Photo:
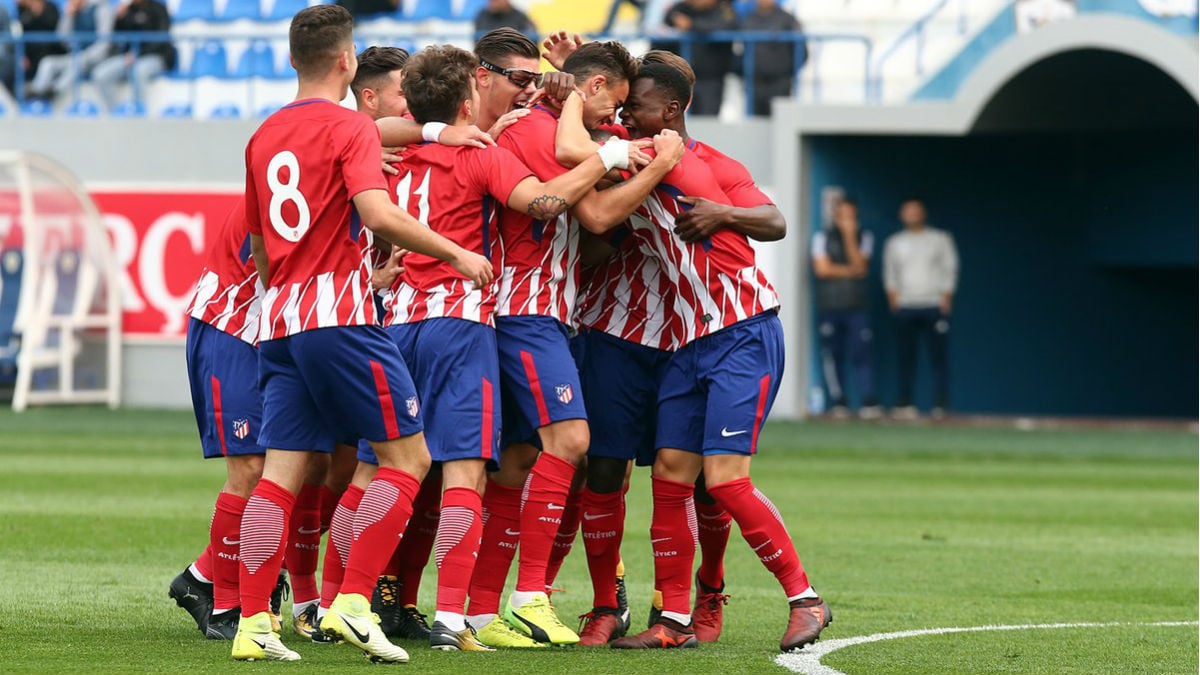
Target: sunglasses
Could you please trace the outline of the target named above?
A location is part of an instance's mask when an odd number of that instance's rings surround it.
[[[536,87],[540,87],[542,83],[543,77],[542,73],[535,72],[524,69],[506,69],[481,59],[480,64],[485,69],[503,76],[516,86],[523,89],[527,87],[532,83]]]

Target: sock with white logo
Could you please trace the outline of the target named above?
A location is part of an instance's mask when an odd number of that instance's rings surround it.
[[[240,606],[239,585],[240,532],[241,523],[247,503],[246,499],[230,493],[222,492],[218,496],[210,529],[210,550],[212,554],[213,589],[214,611],[231,609]]]
[[[697,577],[706,586],[719,590],[723,587],[724,577],[723,561],[729,538],[732,518],[726,510],[716,503],[706,503],[698,497],[695,502],[698,530],[698,539],[700,550],[700,563],[697,570]]]
[[[417,605],[421,578],[430,559],[438,532],[442,494],[442,483],[440,473],[424,478],[413,504],[413,514],[409,521],[402,538],[383,573],[397,577],[398,589],[397,601],[400,606]]]
[[[320,505],[321,493],[319,485],[304,484],[297,496],[297,500],[290,519],[288,545],[285,555],[285,563],[292,587],[293,601],[299,605],[320,599],[316,578],[321,535],[320,522]]]
[[[617,591],[616,580],[625,515],[624,499],[621,491],[609,493],[597,493],[586,487],[582,492],[582,516],[581,529],[594,596],[593,607],[617,607]]]
[[[545,585],[547,593],[550,593],[558,573],[565,559],[570,552],[580,527],[581,511],[581,490],[574,490],[568,493],[566,504],[561,517],[562,522],[556,534],[547,565],[547,575]]]
[[[282,564],[287,535],[286,526],[295,502],[295,496],[285,488],[267,478],[261,478],[247,503],[241,522],[239,538],[241,545],[239,559],[239,579],[240,605],[243,618],[270,611],[270,597],[276,585]]]
[[[544,592],[548,565],[555,539],[562,523],[569,491],[577,468],[571,463],[548,452],[542,452],[532,469],[524,490],[521,517],[517,590],[528,592]]]
[[[489,478],[486,483],[483,499],[482,534],[478,557],[469,587],[469,616],[495,616],[499,611],[501,599],[509,569],[517,550],[520,533],[520,511],[521,489],[502,485]]]
[[[395,549],[411,515],[413,501],[420,488],[420,481],[413,475],[397,468],[381,466],[365,491],[355,516],[353,541],[351,545],[341,589],[342,594],[357,594],[369,598],[377,584],[377,580]]]
[[[364,493],[364,489],[356,485],[349,485],[342,495],[332,516],[322,572],[321,597],[319,615],[324,616],[324,610],[329,608],[339,592],[344,578],[345,567],[353,537],[353,526],[356,513]]]
[[[775,505],[762,493],[754,487],[748,476],[716,485],[708,485],[708,491],[732,516],[739,526],[742,536],[765,567],[774,574],[788,597],[800,596],[810,585],[791,538]]]
[[[442,496],[442,506],[435,547],[435,560],[438,571],[438,582],[436,608],[438,615],[449,613],[459,617],[458,624],[462,622],[461,615],[465,608],[470,580],[477,563],[477,555],[482,532],[482,511],[481,497],[475,489],[466,487],[453,487],[445,490]]]
[[[691,582],[696,545],[695,516],[693,501],[694,485],[652,476],[653,507],[650,532],[655,565],[655,588],[661,591],[663,599],[662,610],[686,617],[691,611]]]

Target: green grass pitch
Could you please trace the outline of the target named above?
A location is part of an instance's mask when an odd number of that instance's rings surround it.
[[[1197,439],[1195,434],[1160,432],[1039,432],[807,423],[770,425],[753,466],[757,485],[779,505],[815,586],[827,597],[836,617],[824,640],[922,628],[1063,622],[1195,621],[1197,617]],[[352,648],[309,646],[285,631],[284,639],[305,657],[297,664],[233,664],[226,644],[203,640],[188,617],[165,596],[168,581],[201,550],[223,466],[200,460],[193,420],[188,413],[64,408],[0,414],[0,673],[35,672],[117,673],[346,672],[374,667]],[[824,663],[848,674],[935,673],[1197,673],[1197,628],[1186,626],[1045,630],[920,637],[855,646],[829,654]],[[728,558],[727,627],[720,643],[682,652],[631,653],[585,648],[482,654],[441,653],[407,643],[413,661],[400,669],[413,673],[788,673],[773,662],[787,613],[779,588],[735,533]],[[641,470],[634,475],[624,547],[635,625],[644,623],[653,574],[648,542],[649,476]],[[586,612],[591,597],[580,540],[558,580],[567,591],[554,598],[564,618]],[[422,606],[429,611],[434,592],[432,569],[422,587]]]

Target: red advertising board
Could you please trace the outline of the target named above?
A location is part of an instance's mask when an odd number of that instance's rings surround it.
[[[124,335],[141,337],[182,338],[186,328],[184,312],[210,245],[240,194],[232,191],[209,192],[187,191],[93,191],[91,195],[100,211],[113,242],[113,249],[121,274]]]

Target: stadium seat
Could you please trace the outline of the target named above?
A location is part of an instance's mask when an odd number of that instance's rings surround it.
[[[220,21],[231,21],[241,19],[259,20],[263,15],[259,0],[228,0],[221,15],[216,18]]]
[[[271,9],[266,18],[272,21],[289,20],[299,11],[309,6],[308,0],[275,0]]]
[[[49,116],[53,114],[53,108],[51,104],[44,100],[37,99],[33,100],[27,100],[20,105],[21,114],[26,116],[43,117]]]
[[[423,21],[432,19],[453,20],[452,0],[402,0],[400,7],[395,14],[395,18],[410,21]]]
[[[66,115],[74,117],[98,117],[101,113],[98,105],[92,101],[84,99],[79,99],[68,106],[65,111]]]
[[[212,0],[180,0],[179,5],[172,17],[173,24],[193,20],[211,21],[215,19],[214,9]]]
[[[213,77],[224,78],[228,76],[227,53],[224,45],[220,40],[206,40],[195,50],[188,73],[189,77]]]
[[[487,4],[486,0],[461,0],[461,4],[458,10],[454,14],[453,19],[460,21],[473,21],[478,14]]]
[[[283,107],[284,103],[272,103],[261,106],[258,112],[258,116],[265,118],[275,113]]]
[[[269,41],[265,40],[253,40],[240,57],[233,74],[234,78],[244,78],[257,77],[270,78],[275,77],[276,73],[274,51]]]
[[[211,112],[210,119],[241,119],[241,110],[237,105],[229,103],[217,105]]]
[[[14,330],[15,320],[19,303],[23,264],[23,252],[19,247],[0,251],[0,384],[10,385],[15,381],[16,371],[16,358],[20,341]]]
[[[160,113],[161,118],[183,119],[192,117],[193,113],[192,107],[190,103],[173,103],[164,107]]]
[[[110,111],[110,115],[114,117],[133,118],[146,116],[146,106],[140,101],[127,101],[116,106]]]

